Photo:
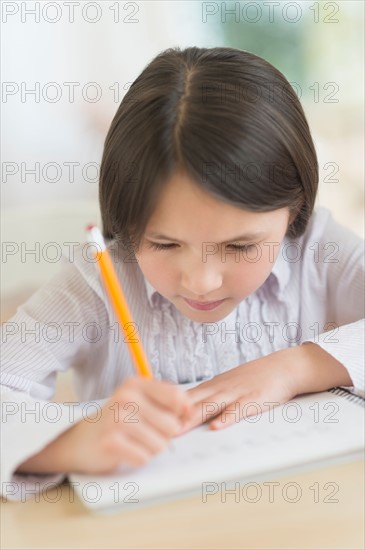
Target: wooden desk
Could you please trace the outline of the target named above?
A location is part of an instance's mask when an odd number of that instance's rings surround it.
[[[364,550],[364,462],[360,461],[306,472],[299,475],[269,480],[280,482],[275,488],[274,499],[270,503],[268,486],[263,486],[263,481],[257,482],[263,490],[261,498],[255,503],[249,501],[255,498],[254,492],[249,492],[236,503],[233,495],[226,494],[226,502],[221,502],[221,494],[217,493],[203,503],[200,495],[190,498],[102,517],[88,512],[76,496],[74,502],[69,502],[70,488],[67,482],[61,486],[60,499],[52,504],[41,497],[40,502],[6,502],[1,504],[1,546],[2,550],[79,549],[244,549],[277,550],[281,549],[350,550]],[[282,497],[285,484],[294,482],[300,486],[302,494],[297,502],[288,502]],[[325,502],[333,491],[333,485],[324,489],[327,482],[338,485],[338,492],[331,497],[339,502]],[[319,488],[319,502],[315,502],[315,492],[309,488],[316,483]],[[49,500],[56,497],[55,489],[48,493]],[[295,500],[295,493],[288,490],[289,500]]]

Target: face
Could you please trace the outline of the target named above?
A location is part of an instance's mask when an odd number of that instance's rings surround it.
[[[201,189],[186,175],[176,173],[168,182],[161,193],[160,198],[147,226],[136,255],[140,267],[146,278],[159,293],[173,303],[182,314],[196,322],[213,322],[223,319],[243,300],[261,286],[271,272],[289,223],[289,209],[285,208],[263,213],[250,212],[223,202]]]

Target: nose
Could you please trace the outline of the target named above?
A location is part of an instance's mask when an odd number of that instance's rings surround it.
[[[222,273],[215,267],[207,262],[203,262],[201,259],[193,265],[186,266],[181,275],[181,285],[187,291],[188,297],[198,299],[205,299],[209,298],[209,294],[213,293],[219,289],[222,285],[223,280]]]

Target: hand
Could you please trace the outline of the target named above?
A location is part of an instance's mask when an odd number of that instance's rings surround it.
[[[76,472],[101,474],[111,472],[121,463],[127,464],[131,466],[140,466],[149,461],[153,456],[166,448],[170,439],[181,431],[182,419],[190,415],[193,409],[191,400],[187,393],[169,383],[155,380],[146,380],[138,377],[126,380],[115,392],[99,413],[80,421],[69,430],[69,437],[67,443],[68,451],[71,455],[72,472]],[[89,420],[96,419],[99,414],[100,418],[94,422]]]
[[[210,429],[221,429],[241,420],[245,417],[254,415],[284,403],[288,401],[298,394],[298,388],[293,367],[294,354],[292,349],[285,349],[244,364],[223,373],[208,381],[186,392],[194,403],[194,410],[191,418],[187,419],[179,435],[208,420]]]
[[[186,392],[195,405],[191,418],[187,418],[179,435],[208,420],[210,429],[218,429],[226,427],[248,416],[252,416],[265,411],[271,407],[286,403],[298,394],[320,392],[335,386],[351,386],[353,383],[345,367],[334,357],[315,343],[307,342],[298,346],[281,350],[234,368]]]

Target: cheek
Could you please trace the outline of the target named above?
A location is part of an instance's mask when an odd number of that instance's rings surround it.
[[[171,263],[169,268],[168,262],[163,256],[163,252],[160,254],[155,253],[151,254],[142,254],[136,255],[137,260],[140,268],[142,272],[152,285],[157,290],[166,286],[172,277],[171,272]]]
[[[140,268],[144,275],[148,276],[156,271],[156,265],[157,263],[155,259],[154,255],[148,254],[137,254],[136,257]]]
[[[267,257],[262,257],[256,260],[251,259],[250,262],[246,259],[241,258],[240,261],[235,264],[235,268],[228,271],[229,282],[227,282],[234,292],[238,294],[238,295],[247,296],[259,288],[271,273],[273,266],[273,262],[270,262]]]

